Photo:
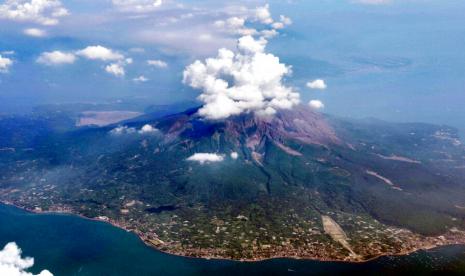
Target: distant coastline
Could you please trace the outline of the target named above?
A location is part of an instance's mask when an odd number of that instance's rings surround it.
[[[80,214],[69,211],[41,211],[23,207],[7,201],[0,201],[0,204],[11,206],[32,214],[39,215],[64,215],[77,217],[86,220],[105,223],[125,231],[133,234],[148,247],[159,252],[170,255],[180,257],[191,259],[218,260],[251,263],[260,262],[269,260],[282,259],[325,262],[348,263],[352,263],[354,264],[371,262],[383,257],[397,257],[406,256],[421,251],[427,251],[448,246],[461,245],[465,246],[465,242],[436,245],[427,246],[406,251],[395,254],[382,254],[366,259],[354,260],[327,259],[306,257],[290,256],[283,255],[281,256],[275,256],[267,258],[234,259],[230,258],[222,258],[205,256],[195,257],[181,254],[183,253],[171,252],[162,250],[147,240],[141,235],[133,231],[128,229],[114,221],[107,219],[103,219],[98,217],[94,218],[87,217]]]

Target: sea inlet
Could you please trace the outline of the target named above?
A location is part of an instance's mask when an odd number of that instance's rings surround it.
[[[369,262],[361,263],[328,262],[287,259],[276,259],[259,262],[239,262],[220,260],[193,259],[169,255],[148,247],[135,235],[103,222],[84,219],[77,216],[62,214],[38,214],[30,213],[12,206],[0,204],[0,250],[9,242],[15,242],[23,250],[23,256],[34,257],[35,265],[29,272],[36,273],[46,269],[56,276],[65,275],[174,275],[178,276],[187,275],[235,275],[347,275],[352,274],[367,275],[406,274],[415,275],[450,274],[465,275],[465,246],[448,246],[426,251],[420,251],[406,256],[382,257]]]

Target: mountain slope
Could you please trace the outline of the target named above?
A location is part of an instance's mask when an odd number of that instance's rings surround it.
[[[421,248],[464,241],[465,196],[464,175],[464,148],[458,139],[456,131],[448,127],[422,124],[396,124],[373,120],[351,121],[328,117],[301,106],[292,110],[282,111],[272,118],[257,117],[251,114],[233,117],[224,121],[205,121],[196,115],[197,108],[161,118],[146,116],[116,126],[82,129],[63,133],[53,132],[34,138],[28,148],[10,143],[6,147],[14,149],[1,151],[2,176],[0,180],[0,199],[33,210],[67,211],[110,221],[141,236],[147,243],[167,252],[184,255],[241,259],[258,259],[281,256],[344,260],[360,260],[383,254],[398,254]],[[197,153],[213,154],[222,162],[195,162],[188,159]],[[325,229],[338,229],[337,236],[325,230],[322,217],[337,224]],[[144,132],[146,124],[156,128]],[[331,238],[335,236],[344,237],[344,241]]]

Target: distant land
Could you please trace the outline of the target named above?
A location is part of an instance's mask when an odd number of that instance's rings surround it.
[[[465,268],[465,246],[448,246],[426,251],[419,251],[410,255],[393,257],[381,257],[371,261],[361,263],[339,262],[326,262],[290,259],[275,259],[259,262],[238,262],[222,260],[211,260],[173,256],[145,246],[136,236],[104,223],[80,218],[73,215],[47,214],[32,214],[13,207],[0,204],[0,220],[3,224],[0,228],[0,244],[3,245],[13,240],[23,249],[24,255],[34,257],[35,265],[30,272],[37,273],[44,269],[48,269],[55,275],[160,275],[174,276],[189,275],[199,275],[203,276],[216,275],[303,275],[379,274],[410,273],[416,275],[439,273],[454,275],[463,273]],[[43,250],[43,248],[53,248],[53,250]]]
[[[307,107],[300,106],[292,110],[280,111],[275,117],[261,117],[250,114],[235,116],[223,121],[207,121],[197,116],[197,108],[168,115],[156,111],[103,127],[93,126],[75,127],[75,114],[49,112],[27,117],[9,116],[0,120],[0,163],[0,201],[35,212],[65,212],[108,222],[136,234],[147,244],[167,253],[192,257],[254,261],[275,258],[291,258],[359,262],[385,255],[398,255],[439,246],[465,243],[465,163],[463,146],[454,128],[427,124],[396,124],[373,119],[351,120],[320,114]]]

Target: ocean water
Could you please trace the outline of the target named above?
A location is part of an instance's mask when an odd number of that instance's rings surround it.
[[[175,275],[179,276],[186,275],[236,275],[347,275],[351,274],[364,275],[390,275],[394,274],[429,275],[439,274],[446,275],[465,275],[465,246],[448,246],[426,252],[422,251],[407,256],[397,257],[383,257],[370,262],[359,264],[336,262],[327,262],[281,259],[252,263],[184,258],[165,254],[146,246],[134,235],[105,223],[83,219],[77,216],[56,214],[33,214],[14,207],[0,204],[0,247],[14,240],[23,251],[23,256],[35,257],[35,265],[31,272],[37,273],[46,268],[56,275]]]

